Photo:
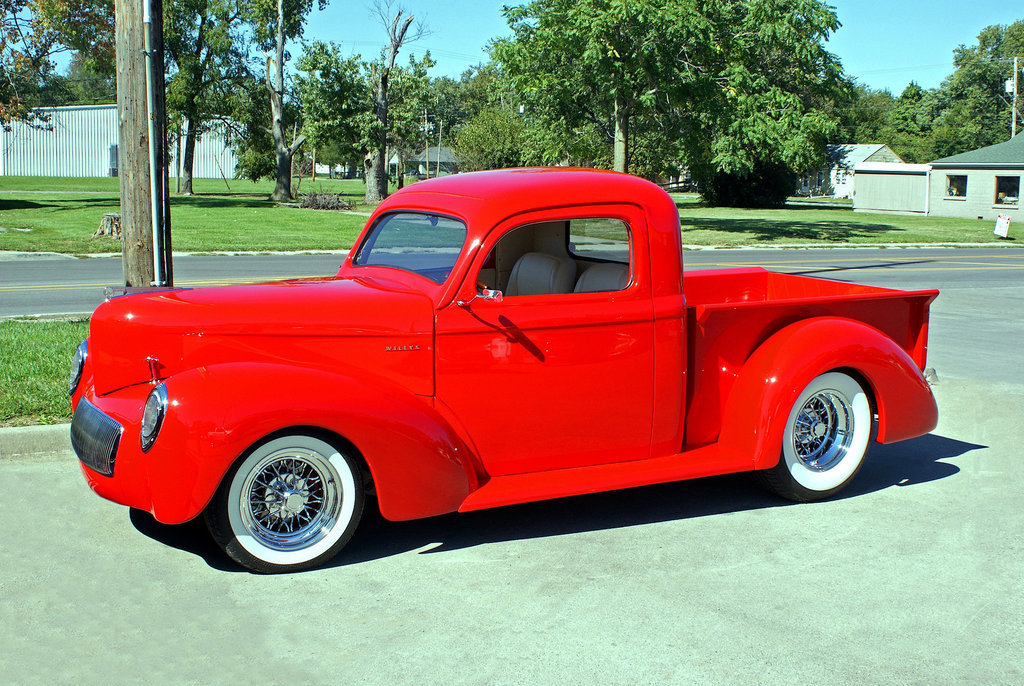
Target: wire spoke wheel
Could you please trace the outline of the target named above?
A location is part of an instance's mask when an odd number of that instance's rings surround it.
[[[315,567],[334,556],[350,539],[360,519],[364,500],[362,480],[355,459],[317,437],[299,434],[272,439],[253,448],[226,477],[206,512],[206,520],[211,533],[228,555],[247,568],[259,572],[295,571]]]
[[[325,457],[313,451],[295,448],[285,448],[267,456],[250,471],[241,489],[240,514],[246,529],[263,544],[279,550],[290,550],[310,545],[329,533],[341,514],[342,500],[338,485],[340,478],[337,471]]]
[[[853,410],[849,399],[835,391],[827,390],[816,393],[805,402],[798,412],[793,430],[794,450],[799,459],[809,468],[818,471],[826,471],[837,465],[847,453],[853,440]]]

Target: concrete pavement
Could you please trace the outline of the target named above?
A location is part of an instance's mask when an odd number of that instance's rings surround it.
[[[942,420],[933,435],[894,446],[875,446],[855,483],[837,500],[807,505],[785,504],[763,493],[745,476],[730,476],[405,523],[388,523],[371,516],[332,566],[302,574],[262,577],[240,572],[215,549],[201,524],[167,527],[97,497],[85,487],[70,449],[15,459],[5,449],[0,463],[2,551],[0,564],[0,671],[6,684],[150,684],[265,683],[470,684],[943,683],[1014,684],[1024,682],[1024,488],[1019,453],[1024,385],[946,378],[936,389]]]
[[[765,494],[743,474],[403,523],[388,523],[369,515],[349,546],[329,567],[301,574],[263,577],[241,572],[215,548],[200,522],[171,528],[94,496],[84,483],[68,444],[67,426],[0,430],[0,643],[0,682],[15,684],[205,684],[212,683],[519,684],[1024,684],[1024,477],[1019,450],[1024,441],[1024,365],[1020,365],[1020,341],[1024,339],[1024,286],[990,270],[939,283],[944,291],[932,308],[930,364],[938,369],[939,427],[928,436],[892,446],[874,446],[854,484],[835,500],[794,506]]]

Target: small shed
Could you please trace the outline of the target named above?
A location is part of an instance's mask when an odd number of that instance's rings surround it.
[[[831,196],[837,198],[853,198],[855,172],[857,165],[865,162],[880,163],[902,163],[903,161],[891,148],[883,144],[837,144],[827,146],[826,162],[822,167],[805,175],[802,179],[798,190],[800,194],[814,196]]]
[[[929,207],[928,188],[930,164],[916,164],[877,162],[862,162],[855,167],[855,193],[853,197],[853,211],[904,214],[927,214]]]
[[[1022,186],[1021,179],[1024,174],[1024,133],[1008,141],[933,161],[931,165],[930,213],[939,216],[974,218],[994,221],[999,214],[1010,216],[1012,220],[1023,221],[1018,216]]]

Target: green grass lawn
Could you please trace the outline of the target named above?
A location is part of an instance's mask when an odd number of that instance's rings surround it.
[[[230,181],[230,193],[223,180],[197,179],[194,184],[195,195],[187,197],[171,194],[172,242],[175,251],[202,252],[224,250],[247,251],[298,250],[342,250],[350,247],[364,224],[370,207],[357,207],[355,212],[318,211],[277,205],[267,200],[273,187],[271,182]],[[7,230],[0,233],[0,250],[85,254],[121,251],[120,241],[106,237],[91,239],[104,213],[119,212],[118,180],[113,178],[75,179],[43,179],[31,177],[3,177],[0,181],[0,226]],[[306,192],[312,189],[338,193],[351,203],[361,202],[364,187],[361,181],[318,178],[316,183],[304,179],[298,191]]]
[[[882,243],[997,243],[992,222],[952,218],[856,213],[848,208],[824,208],[811,205],[791,206],[777,211],[706,207],[695,194],[675,194],[682,225],[682,243],[697,246],[877,244]],[[195,195],[187,197],[172,194],[172,241],[175,252],[345,250],[351,247],[366,219],[370,207],[357,207],[354,212],[317,211],[276,205],[267,199],[273,187],[271,181],[252,182],[241,180],[195,179]],[[0,177],[0,250],[60,252],[74,254],[121,252],[120,242],[108,238],[91,238],[104,213],[119,211],[118,178],[81,178]],[[342,194],[348,202],[359,203],[365,189],[361,180],[333,180],[321,177],[314,183],[304,178],[298,192],[315,189]]]
[[[0,322],[0,426],[63,422],[70,420],[71,412],[67,385],[70,361],[76,347],[88,334],[88,324],[84,321],[43,321],[9,320]]]

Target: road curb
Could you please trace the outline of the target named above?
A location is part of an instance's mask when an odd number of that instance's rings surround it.
[[[42,457],[71,451],[70,434],[70,424],[58,424],[0,428],[0,460],[23,458]]]

